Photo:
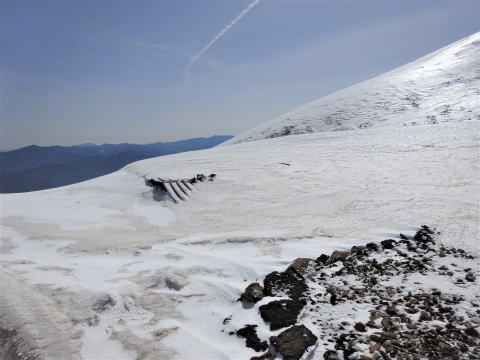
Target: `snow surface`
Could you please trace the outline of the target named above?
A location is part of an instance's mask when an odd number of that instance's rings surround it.
[[[259,318],[257,312],[244,310],[237,300],[245,286],[275,270],[283,270],[295,257],[311,257],[394,236],[400,232],[412,233],[421,223],[435,226],[443,232],[442,242],[479,253],[480,120],[469,114],[469,97],[459,92],[456,96],[447,95],[449,102],[459,104],[465,99],[465,118],[432,124],[419,121],[417,126],[375,127],[362,131],[324,132],[265,140],[139,161],[113,174],[70,186],[31,193],[1,195],[0,290],[0,313],[29,339],[28,348],[39,350],[47,359],[247,359],[257,353],[245,346],[245,340],[223,332],[223,319],[234,314],[232,326],[237,327]],[[217,174],[215,182],[200,183],[188,201],[177,204],[167,200],[155,201],[151,188],[145,185],[144,177],[189,178],[198,173]],[[477,48],[478,34],[454,45],[467,52]],[[114,301],[102,311],[94,305],[108,294]],[[392,112],[392,121],[403,114]],[[463,76],[463,68],[459,66],[457,76]],[[411,121],[418,119],[412,112]]]
[[[374,78],[328,95],[285,114],[229,140],[221,145],[245,142],[274,137],[315,132],[352,130],[386,126],[410,126],[422,123],[432,123],[480,119],[480,32],[479,32],[408,64]]]

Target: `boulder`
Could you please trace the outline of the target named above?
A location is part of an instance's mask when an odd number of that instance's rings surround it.
[[[262,355],[258,356],[253,356],[255,357],[250,358],[250,360],[274,360],[275,358],[276,357],[269,352],[267,352]]]
[[[287,270],[291,270],[293,269],[297,271],[302,274],[305,273],[306,270],[311,262],[313,262],[313,260],[308,258],[296,258],[291,264],[288,268]]]
[[[331,255],[328,262],[329,263],[331,264],[341,260],[342,262],[350,255],[350,251],[343,251],[335,250]]]
[[[237,329],[236,335],[246,339],[246,346],[251,348],[258,352],[267,350],[268,346],[267,342],[265,341],[261,341],[258,337],[257,333],[256,332],[257,325],[247,325],[242,328],[238,330]]]
[[[276,351],[282,355],[284,360],[299,360],[305,352],[307,348],[315,344],[318,338],[306,327],[303,324],[298,326],[293,326],[279,334],[278,336],[271,336],[270,341]]]
[[[369,242],[371,243],[367,243],[365,247],[369,250],[372,251],[378,251],[379,249],[379,245],[373,242]]]
[[[397,242],[395,240],[391,239],[387,239],[380,242],[381,246],[385,249],[392,249],[396,246]]]
[[[471,273],[467,273],[465,276],[465,279],[470,282],[474,282],[476,278],[475,274]]]
[[[474,337],[479,338],[480,336],[479,332],[473,327],[469,327],[464,330],[467,335]]]
[[[416,242],[421,244],[434,243],[434,241],[432,237],[433,231],[427,226],[423,225],[421,229],[416,233],[413,239]]]
[[[329,256],[325,254],[321,254],[315,261],[318,265],[322,265],[327,263],[329,259]]]
[[[243,301],[255,303],[259,301],[264,297],[263,290],[264,290],[262,286],[258,283],[253,283],[249,285],[248,285],[244,292],[240,297],[240,300]]]
[[[358,322],[354,325],[354,329],[357,331],[362,332],[366,332],[366,328],[365,324],[361,323],[363,322]]]
[[[288,296],[293,299],[297,299],[301,298],[308,289],[303,276],[299,272],[294,269],[292,269],[282,272],[274,272],[270,273],[265,277],[264,284],[264,295],[269,296]]]
[[[305,305],[305,301],[293,300],[276,300],[264,305],[259,307],[260,314],[263,320],[270,323],[270,330],[277,330],[295,324],[297,320],[298,315]]]

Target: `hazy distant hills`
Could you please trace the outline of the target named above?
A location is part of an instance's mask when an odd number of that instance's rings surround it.
[[[22,192],[46,189],[67,185],[86,180],[113,172],[132,162],[148,158],[184,152],[209,148],[219,144],[233,137],[231,136],[213,136],[208,138],[195,138],[173,142],[161,142],[143,145],[126,143],[97,145],[93,144],[85,144],[66,147],[62,146],[55,146],[43,147],[34,145],[15,150],[0,153],[0,193]]]

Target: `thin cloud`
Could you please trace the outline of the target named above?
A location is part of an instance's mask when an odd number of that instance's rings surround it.
[[[192,58],[184,70],[184,73],[188,73],[189,70],[206,51],[217,41],[224,35],[242,18],[262,0],[253,0],[242,12],[223,29],[201,50],[195,55]]]

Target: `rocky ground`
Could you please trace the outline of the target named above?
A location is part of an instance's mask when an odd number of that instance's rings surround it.
[[[339,360],[344,359],[436,359],[480,359],[480,288],[478,284],[479,260],[462,249],[445,247],[437,240],[439,233],[423,225],[413,237],[400,234],[398,238],[354,247],[349,251],[335,251],[330,255],[321,254],[317,259],[298,258],[283,272],[272,272],[265,277],[263,286],[258,283],[250,284],[240,298],[245,308],[257,307],[264,324],[247,324],[239,329],[232,329],[229,318],[224,319],[225,331],[246,339],[246,345],[260,354],[250,360],[273,359],[281,354],[284,360],[313,359]],[[258,327],[268,327],[271,337],[263,339],[259,336]]]

